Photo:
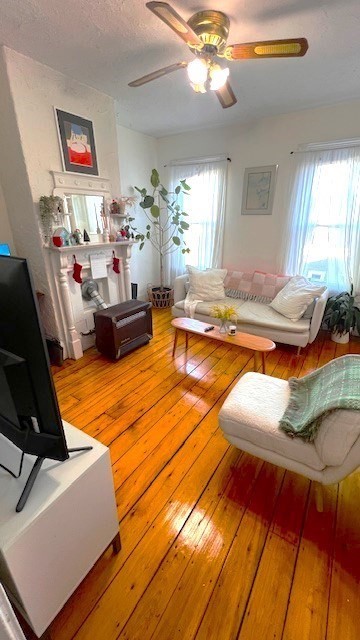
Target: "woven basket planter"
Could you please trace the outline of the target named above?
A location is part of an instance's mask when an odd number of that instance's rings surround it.
[[[160,287],[154,287],[148,290],[148,294],[149,300],[155,308],[168,308],[174,305],[174,290],[170,288],[164,287],[162,291]]]

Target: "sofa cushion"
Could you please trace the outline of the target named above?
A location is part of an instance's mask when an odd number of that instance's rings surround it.
[[[325,291],[326,287],[310,283],[307,279],[302,276],[294,276],[276,296],[269,305],[279,313],[295,322],[301,318],[314,299]]]
[[[290,390],[287,381],[257,373],[246,373],[229,394],[219,413],[219,423],[224,433],[250,442],[258,446],[304,464],[319,471],[326,466],[319,456],[313,443],[306,443],[297,438],[291,438],[279,429],[279,422],[287,406],[290,394]]]
[[[189,287],[188,296],[194,300],[195,299],[206,301],[220,300],[225,298],[224,279],[227,273],[227,269],[207,269],[205,272],[189,265],[187,268],[189,275]]]
[[[211,309],[216,305],[224,306],[225,305],[232,306],[239,310],[242,305],[245,304],[245,300],[238,300],[234,301],[234,299],[227,297],[217,300],[198,302],[196,306],[196,314],[207,316],[211,316]],[[185,301],[181,300],[173,305],[177,308],[183,310],[185,309]]]
[[[302,318],[298,322],[293,322],[275,311],[268,305],[256,302],[242,300],[226,297],[223,299],[200,302],[196,304],[195,314],[211,317],[211,308],[216,305],[226,305],[233,306],[237,309],[238,321],[239,324],[247,324],[282,331],[286,331],[294,333],[305,333],[309,331],[310,320]],[[185,300],[177,301],[174,306],[179,309],[185,311]]]
[[[319,456],[326,465],[333,466],[340,466],[344,461],[350,450],[360,435],[360,411],[347,410],[341,409],[332,412],[322,420],[318,433],[314,441],[315,446]]]
[[[296,322],[290,320],[273,309],[271,306],[257,302],[245,301],[239,310],[238,317],[238,322],[260,326],[265,326],[272,329],[284,331],[289,331],[295,333],[301,333],[309,331],[310,321],[311,320],[302,318]]]

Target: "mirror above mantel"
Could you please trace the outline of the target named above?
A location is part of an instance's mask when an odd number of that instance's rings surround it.
[[[52,172],[54,184],[53,195],[61,197],[64,202],[64,227],[71,233],[78,229],[83,233],[85,228],[92,242],[102,242],[104,238],[109,232],[105,213],[107,205],[111,197],[111,185],[108,179],[95,176],[88,176],[67,172],[56,172]]]

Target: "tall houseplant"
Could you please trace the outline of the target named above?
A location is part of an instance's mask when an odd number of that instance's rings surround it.
[[[328,299],[324,315],[324,322],[327,327],[332,333],[332,341],[345,343],[349,341],[349,336],[352,329],[356,328],[360,335],[360,309],[356,303],[353,294],[353,287],[350,292],[345,291]]]
[[[164,278],[164,258],[179,250],[184,254],[189,252],[183,237],[185,231],[189,229],[189,225],[184,218],[188,216],[179,203],[180,195],[187,194],[190,190],[190,186],[182,179],[172,192],[169,192],[160,181],[159,173],[156,169],[152,169],[150,180],[152,187],[150,194],[145,188],[134,187],[141,195],[140,206],[144,211],[148,222],[144,233],[137,231],[136,227],[131,227],[136,233],[136,239],[140,240],[140,250],[142,250],[146,242],[150,242],[159,254],[160,262],[160,287],[153,287],[152,296],[153,306],[162,307],[170,306],[172,302],[172,291],[170,287],[165,287]]]

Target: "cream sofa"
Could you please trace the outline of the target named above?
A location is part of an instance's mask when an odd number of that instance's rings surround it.
[[[240,331],[268,338],[277,342],[303,347],[315,340],[321,325],[328,296],[328,290],[318,297],[301,319],[295,322],[275,311],[268,303],[234,297],[237,293],[233,286],[228,288],[226,284],[231,284],[231,280],[225,281],[225,292],[231,293],[231,298],[228,294],[224,299],[197,303],[194,318],[212,324],[220,324],[219,320],[211,316],[211,309],[215,304],[236,306],[238,318],[237,324]],[[185,299],[187,290],[188,274],[176,277],[174,285],[174,303],[171,314],[175,317],[182,317],[186,316],[185,307]],[[282,287],[291,278],[282,277]]]

